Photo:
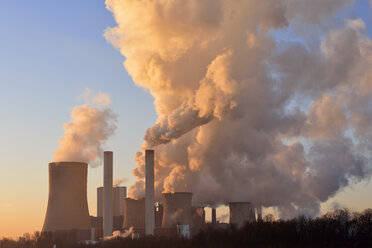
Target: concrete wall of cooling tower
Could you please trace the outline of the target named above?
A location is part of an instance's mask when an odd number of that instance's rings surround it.
[[[230,222],[231,224],[235,224],[239,227],[243,226],[245,222],[254,222],[255,220],[255,212],[254,208],[250,202],[231,202],[230,204],[229,202],[230,214]]]
[[[43,227],[42,230],[44,232],[48,231],[57,232],[75,230],[88,230],[88,237],[89,235],[91,226],[87,200],[87,173],[88,167],[86,163],[72,162],[55,162],[53,163],[49,163],[49,192],[48,205]]]
[[[174,193],[162,193],[163,207],[163,214],[162,227],[167,228],[171,228],[176,227],[177,224],[182,225],[192,225],[191,209],[192,193],[182,192],[178,192]]]
[[[121,187],[121,186],[119,187],[114,187],[114,188],[113,207],[114,207],[113,213],[114,217],[117,216],[123,216],[124,214],[124,200],[126,197],[126,187]]]
[[[137,228],[144,228],[145,226],[145,199],[136,200],[134,199],[129,198],[125,198],[124,203],[124,219],[123,228],[128,228],[132,227]]]

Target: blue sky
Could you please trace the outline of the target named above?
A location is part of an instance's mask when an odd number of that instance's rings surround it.
[[[48,174],[47,163],[53,160],[53,152],[58,146],[58,138],[63,135],[62,125],[70,120],[70,113],[73,106],[83,103],[77,98],[86,88],[107,93],[111,96],[113,110],[118,116],[118,128],[115,136],[108,143],[106,148],[115,151],[115,178],[127,177],[129,185],[132,181],[131,170],[135,167],[134,154],[140,147],[145,130],[155,122],[156,118],[151,96],[144,90],[134,85],[122,65],[124,58],[103,38],[103,32],[109,25],[114,27],[115,23],[110,12],[106,10],[103,1],[24,1],[2,0],[0,4],[0,111],[1,116],[0,127],[1,172],[0,177],[0,236],[12,236],[40,229],[45,213],[48,190]],[[91,214],[95,214],[95,188],[101,184],[102,176],[102,167],[89,171],[89,203]],[[10,218],[18,223],[25,222],[24,228],[14,226],[10,223],[4,224],[4,217]]]
[[[0,172],[0,236],[15,236],[27,232],[32,232],[41,228],[46,208],[48,192],[48,176],[47,163],[53,160],[53,152],[58,146],[58,138],[63,135],[62,125],[70,120],[70,113],[73,106],[83,103],[76,98],[87,88],[110,94],[113,103],[111,108],[118,116],[118,128],[115,136],[108,141],[107,148],[114,151],[115,169],[115,178],[127,177],[129,186],[134,180],[130,171],[135,167],[134,154],[140,147],[145,130],[155,122],[156,116],[151,95],[143,89],[136,87],[123,67],[124,58],[103,37],[104,30],[110,26],[115,26],[115,22],[111,14],[105,7],[104,1],[92,0],[70,0],[58,1],[36,0],[0,0],[0,149],[1,153]],[[102,174],[102,166],[89,171],[88,197],[91,214],[96,214],[96,187],[101,186]],[[363,18],[367,25],[369,34],[372,38],[372,13],[367,0],[361,0],[355,6],[353,16]],[[368,194],[368,182],[364,182],[354,189],[349,189],[336,200],[350,205],[357,198]],[[24,223],[24,227],[20,227],[20,223]],[[370,203],[366,201],[363,206]]]

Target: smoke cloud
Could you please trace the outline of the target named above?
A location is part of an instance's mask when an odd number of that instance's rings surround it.
[[[96,167],[100,165],[102,161],[103,147],[108,138],[116,131],[116,116],[109,107],[110,103],[110,98],[108,95],[101,93],[96,94],[91,90],[87,88],[80,98],[85,100],[88,104],[74,107],[71,113],[71,122],[64,124],[63,128],[65,131],[63,137],[59,139],[59,146],[54,155],[54,161],[72,161],[89,163],[91,167]]]
[[[113,185],[115,186],[113,187],[117,187],[128,181],[128,179],[126,178],[119,178],[121,179],[117,179],[115,180]]]
[[[258,206],[277,207],[283,218],[292,217],[300,213],[316,215],[321,204],[348,185],[369,177],[371,172],[370,153],[372,146],[372,132],[369,127],[372,123],[372,40],[367,36],[365,23],[359,19],[339,18],[342,9],[352,6],[354,0],[236,0],[142,1],[120,0],[106,0],[107,7],[113,14],[118,25],[105,31],[105,36],[126,58],[124,66],[138,86],[148,89],[154,98],[154,103],[159,117],[155,125],[147,130],[144,143],[135,157],[137,168],[132,172],[140,180],[130,187],[129,196],[136,198],[144,197],[144,149],[156,146],[155,183],[158,199],[161,192],[189,191],[194,193],[194,204],[215,204],[233,201],[250,201]],[[309,38],[302,30],[316,30],[317,39]]]
[[[126,238],[130,236],[134,233],[134,229],[135,228],[131,227],[127,230],[124,230],[123,234],[121,231],[113,231],[112,236],[104,237],[104,241],[120,238]]]

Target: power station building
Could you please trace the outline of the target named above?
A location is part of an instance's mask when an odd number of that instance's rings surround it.
[[[97,217],[89,216],[87,197],[87,184],[88,164],[79,162],[55,162],[49,163],[49,192],[48,205],[42,232],[49,232],[67,234],[71,233],[79,240],[86,240],[90,239],[92,227],[100,232],[99,236],[111,236],[113,231],[134,228],[135,232],[142,235],[162,235],[171,236],[179,234],[186,237],[196,234],[205,227],[205,212],[202,206],[196,207],[192,205],[192,193],[186,192],[162,193],[162,202],[155,202],[154,177],[154,150],[146,150],[145,157],[146,180],[145,185],[146,197],[138,200],[125,197],[127,193],[126,187],[113,187],[113,152],[104,152],[103,182],[104,186],[97,188]],[[252,222],[256,221],[255,207],[249,202],[230,202],[230,223],[242,227],[245,222]],[[212,228],[229,225],[216,222],[216,209],[212,208]],[[258,220],[262,220],[262,211],[260,207],[257,211]]]
[[[122,186],[117,186],[113,188],[113,216],[115,217],[124,216],[124,198],[125,200],[127,194],[126,191],[126,187]],[[102,217],[103,219],[103,191],[104,187],[98,187],[97,190],[97,217]]]

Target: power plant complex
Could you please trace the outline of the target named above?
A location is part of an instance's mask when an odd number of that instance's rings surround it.
[[[215,227],[226,225],[216,221],[216,209],[212,207],[212,224],[206,224],[204,206],[192,206],[192,192],[184,192],[163,193],[161,201],[155,202],[154,177],[154,150],[145,150],[146,183],[145,198],[141,199],[135,199],[127,198],[126,187],[113,185],[113,152],[104,152],[103,171],[103,187],[97,188],[97,216],[89,216],[87,193],[87,186],[88,164],[79,162],[55,162],[49,163],[49,199],[44,223],[42,231],[66,235],[72,234],[79,240],[95,240],[112,236],[113,231],[131,231],[134,237],[153,235],[158,236],[172,236],[179,235],[187,238],[196,234],[208,225]],[[230,202],[230,223],[240,227],[246,222],[252,222],[262,219],[261,209],[257,208],[257,219],[255,207],[250,202]]]

